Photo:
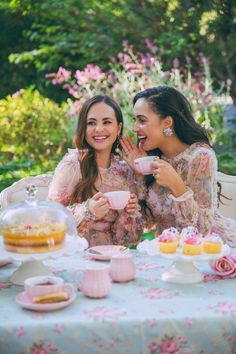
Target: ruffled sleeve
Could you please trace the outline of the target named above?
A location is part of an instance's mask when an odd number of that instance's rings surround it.
[[[73,149],[68,149],[68,153],[65,155],[56,168],[52,181],[49,187],[49,193],[48,198],[58,202],[66,206],[69,204],[74,189],[76,185],[81,178],[80,164],[78,158],[78,154],[77,150]]]
[[[199,148],[191,158],[188,165],[187,186],[187,192],[176,199],[173,195],[168,196],[172,199],[174,211],[176,216],[177,227],[182,228],[189,225],[192,225],[199,228],[203,234],[211,230],[214,222],[214,211],[216,208],[217,200],[216,183],[217,163],[214,151],[207,148]]]
[[[79,159],[79,152],[74,149],[68,149],[68,153],[64,157],[58,165],[56,169],[54,174],[53,179],[49,187],[49,193],[48,198],[52,200],[56,201],[62,204],[67,207],[72,213],[76,221],[77,225],[81,224],[81,228],[85,229],[89,228],[94,219],[91,213],[88,211],[87,202],[72,204],[70,204],[71,199],[74,188],[81,178],[81,173]]]

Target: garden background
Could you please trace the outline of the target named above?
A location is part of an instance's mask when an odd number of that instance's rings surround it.
[[[81,105],[86,98],[101,92],[109,94],[121,104],[125,119],[126,133],[132,134],[132,99],[135,93],[145,88],[162,84],[173,85],[188,97],[192,105],[196,120],[207,128],[219,162],[219,170],[226,173],[236,175],[236,120],[235,113],[236,95],[236,6],[234,1],[208,0],[197,1],[189,0],[48,0],[1,0],[0,7],[1,34],[0,39],[1,76],[0,97],[0,191],[22,177],[48,172],[52,172],[68,147],[72,147],[72,139],[75,125]]]

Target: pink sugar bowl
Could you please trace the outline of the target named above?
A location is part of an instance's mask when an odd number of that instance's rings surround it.
[[[111,261],[110,273],[111,277],[114,282],[127,282],[132,280],[135,278],[136,270],[135,265],[133,261],[132,256],[131,254],[117,254],[112,256]]]
[[[107,296],[111,289],[111,282],[109,274],[109,268],[107,265],[99,264],[88,264],[85,270],[84,271],[84,275],[83,280],[79,288],[83,294],[89,297],[94,298],[102,298]]]

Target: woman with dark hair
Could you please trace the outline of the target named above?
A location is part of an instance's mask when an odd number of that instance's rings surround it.
[[[121,244],[127,246],[136,244],[140,239],[142,232],[142,217],[138,210],[138,201],[136,195],[136,188],[134,182],[133,173],[125,161],[120,161],[115,157],[123,127],[123,117],[119,106],[113,99],[108,96],[97,95],[87,100],[82,106],[79,117],[74,141],[77,149],[70,149],[56,168],[52,183],[49,188],[49,199],[57,201],[68,207],[72,212],[78,224],[78,234],[87,238],[90,246],[109,244]],[[110,209],[107,199],[103,193],[117,190],[131,190],[131,195],[130,200],[124,210],[120,211]]]
[[[206,133],[202,127],[195,122],[191,111],[191,107],[187,99],[174,88],[166,86],[161,86],[140,91],[134,98],[134,127],[139,143],[139,148],[135,146],[130,138],[122,138],[121,143],[124,154],[124,159],[135,171],[134,159],[147,154],[158,156],[152,164],[153,175],[145,176],[146,194],[139,197],[144,200],[146,216],[148,220],[156,225],[159,233],[170,227],[176,227],[180,232],[182,228],[193,225],[205,236],[208,232],[214,232],[220,235],[222,239],[232,246],[236,246],[236,222],[221,215],[217,208],[217,162],[214,151],[211,147]],[[144,177],[136,172],[137,183],[141,185]]]

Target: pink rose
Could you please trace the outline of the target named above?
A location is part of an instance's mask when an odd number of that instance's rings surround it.
[[[223,278],[227,279],[228,278],[232,278],[236,276],[236,257],[234,254],[230,254],[230,255],[224,257],[220,259],[212,261],[211,263],[211,267],[215,273],[219,275]]]
[[[163,341],[160,347],[160,353],[165,354],[163,353],[168,354],[166,353],[170,354],[174,354],[177,353],[178,349],[179,349],[179,345],[176,343],[178,342],[173,339],[170,339]]]

